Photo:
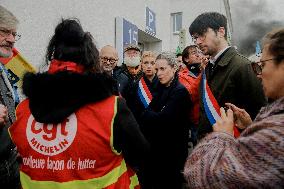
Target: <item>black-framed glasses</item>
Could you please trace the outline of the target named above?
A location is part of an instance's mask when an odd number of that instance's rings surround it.
[[[119,59],[115,59],[106,57],[100,57],[103,62],[107,62],[108,61],[112,64],[113,64]]]
[[[271,59],[261,60],[257,62],[253,62],[251,65],[253,69],[253,71],[254,71],[256,75],[261,75],[262,73],[262,71],[266,62],[269,61],[277,59],[278,58],[269,58]]]
[[[21,38],[21,34],[20,36],[17,32],[13,32],[10,30],[8,30],[4,28],[0,28],[0,35],[3,37],[7,37],[5,38],[10,37],[8,36],[12,34],[13,38],[14,36],[15,41],[17,41]]]

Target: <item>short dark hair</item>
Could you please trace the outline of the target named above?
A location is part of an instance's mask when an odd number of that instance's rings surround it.
[[[53,59],[64,61],[71,61],[84,66],[87,72],[88,71],[100,72],[99,57],[99,52],[94,43],[93,42],[93,38],[89,32],[84,32],[82,27],[78,19],[62,19],[61,23],[58,24],[55,29],[55,32],[49,43],[46,54],[46,64]]]
[[[275,63],[279,64],[284,58],[284,28],[279,29],[273,30],[265,35],[262,41],[262,46],[267,45],[268,45],[268,51],[276,58]]]
[[[225,16],[217,12],[207,12],[198,16],[192,23],[189,28],[189,33],[192,35],[196,34],[201,35],[203,35],[208,29],[209,28],[213,29],[216,32],[220,27],[224,27],[225,29],[225,38],[227,38],[227,20]]]
[[[187,63],[185,60],[187,57],[188,59],[189,53],[189,49],[197,48],[197,46],[195,45],[190,45],[188,46],[183,50],[182,55],[182,60],[184,64],[188,64]]]

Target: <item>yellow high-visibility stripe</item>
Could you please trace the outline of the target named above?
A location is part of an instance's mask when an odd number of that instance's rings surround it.
[[[134,189],[136,185],[137,187],[139,185],[139,181],[137,175],[135,174],[130,178],[131,184],[130,182],[130,187],[128,188],[133,189]]]
[[[112,150],[116,155],[120,155],[122,153],[120,152],[119,152],[114,148],[113,143],[113,128],[114,120],[116,116],[117,112],[117,102],[118,98],[119,97],[115,96],[114,111],[114,112],[111,124],[111,131],[110,142],[110,146]]]
[[[23,189],[55,189],[53,188],[60,189],[101,189],[106,187],[118,181],[119,177],[121,177],[127,170],[126,164],[124,160],[122,160],[121,165],[117,167],[107,174],[101,177],[85,180],[77,180],[65,182],[45,181],[40,181],[32,180],[28,175],[21,171],[20,172],[20,178],[22,186]]]

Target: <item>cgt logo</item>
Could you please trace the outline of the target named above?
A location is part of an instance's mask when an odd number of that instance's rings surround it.
[[[36,122],[33,116],[31,114],[28,120],[26,131],[27,140],[32,148],[36,151],[44,155],[52,156],[60,153],[66,150],[72,143],[76,135],[77,129],[77,119],[75,114],[73,113],[61,123],[57,124],[47,124]]]

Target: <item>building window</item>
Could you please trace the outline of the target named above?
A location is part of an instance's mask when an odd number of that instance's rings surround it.
[[[177,35],[182,28],[182,12],[177,12],[179,13],[173,13],[171,14],[173,26],[173,33],[177,33]]]

